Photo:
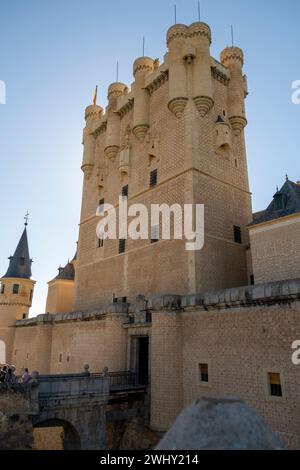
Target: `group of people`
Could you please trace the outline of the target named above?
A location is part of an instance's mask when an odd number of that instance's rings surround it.
[[[22,369],[21,374],[18,379],[15,374],[15,367],[13,366],[5,365],[0,368],[0,383],[4,383],[10,386],[16,383],[20,383],[24,385],[25,385],[30,381],[31,377],[29,373],[28,368]]]

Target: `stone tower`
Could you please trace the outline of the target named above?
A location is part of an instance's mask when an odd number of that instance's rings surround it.
[[[247,124],[244,101],[247,94],[247,80],[243,73],[244,56],[241,49],[235,47],[224,49],[219,61],[210,56],[211,30],[207,24],[198,21],[190,26],[175,24],[167,33],[167,51],[162,64],[148,57],[138,58],[134,63],[133,71],[134,79],[131,89],[122,83],[113,83],[108,90],[108,105],[105,113],[99,105],[88,106],[85,116],[83,172],[84,178],[77,267],[75,281],[74,309],[93,309],[110,302],[114,293],[118,297],[126,297],[131,303],[139,293],[147,297],[162,294],[185,294],[219,289],[247,284],[246,252],[248,244],[247,225],[252,219],[251,200],[248,181],[244,128]],[[149,208],[150,204],[205,204],[205,245],[201,251],[189,252],[185,249],[186,240],[163,240],[153,243],[149,240],[106,240],[102,244],[96,236],[97,207],[104,202],[114,205],[117,211],[121,194],[128,197],[128,205],[143,204]]]
[[[35,281],[31,279],[32,274],[31,269],[32,260],[30,258],[28,245],[27,230],[26,225],[14,254],[9,258],[10,262],[6,274],[0,280],[1,284],[0,291],[0,340],[5,343],[6,355],[6,361],[12,361],[12,350],[14,338],[14,328],[12,328],[17,320],[28,318],[29,310],[32,304]]]

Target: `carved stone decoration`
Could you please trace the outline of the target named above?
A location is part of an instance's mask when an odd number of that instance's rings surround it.
[[[133,133],[140,142],[144,142],[145,137],[147,133],[149,126],[146,124],[141,124],[133,128]]]
[[[183,114],[188,101],[188,98],[184,97],[178,97],[180,98],[175,98],[170,101],[168,105],[169,109],[177,118],[181,118]]]
[[[150,166],[153,160],[159,161],[159,147],[161,136],[160,132],[159,132],[157,127],[156,122],[153,122],[148,132],[147,136],[146,141],[148,145],[148,150],[149,160],[148,165]]]
[[[194,101],[197,108],[201,117],[203,117],[209,113],[209,112],[212,108],[214,104],[214,102],[212,98],[204,96],[194,97]]]
[[[247,124],[247,119],[242,116],[231,116],[229,119],[230,122],[235,136],[239,136]]]
[[[119,171],[121,176],[130,175],[130,154],[131,146],[130,142],[131,130],[130,126],[128,125],[126,129],[122,145],[121,146],[120,152]]]

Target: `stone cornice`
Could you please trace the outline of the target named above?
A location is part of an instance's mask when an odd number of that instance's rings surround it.
[[[245,307],[264,306],[286,304],[290,304],[296,301],[300,301],[300,279],[286,280],[270,283],[227,289],[219,291],[187,296],[169,295],[165,296],[155,297],[149,300],[149,309],[156,311],[163,311],[188,310],[186,309],[207,311],[210,310],[221,310]]]
[[[96,138],[100,135],[104,133],[105,132],[106,132],[107,125],[107,121],[103,121],[105,122],[102,122],[100,126],[91,133],[91,135],[92,135]]]
[[[216,80],[222,83],[226,86],[228,86],[230,79],[226,73],[225,73],[216,66],[212,66],[211,69],[212,77]]]
[[[146,86],[146,89],[149,91],[150,95],[151,95],[169,80],[169,71],[167,70],[165,71],[161,71],[160,75],[155,78],[151,83]]]
[[[129,309],[129,305],[126,303],[114,303],[103,307],[97,310],[92,311],[80,312],[72,312],[61,314],[50,314],[50,313],[38,315],[37,317],[29,318],[24,320],[20,320],[15,323],[16,327],[27,327],[40,325],[45,324],[51,325],[60,323],[64,323],[101,320],[105,318],[108,315],[119,315],[123,316],[128,314]]]
[[[134,104],[134,100],[133,98],[129,98],[127,102],[121,107],[117,110],[117,114],[122,118],[129,113],[131,109],[133,109]]]

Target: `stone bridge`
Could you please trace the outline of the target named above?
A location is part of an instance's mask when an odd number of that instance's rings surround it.
[[[136,400],[143,400],[147,386],[137,384],[137,374],[130,372],[120,372],[100,374],[90,374],[86,365],[84,373],[78,374],[54,375],[41,376],[34,373],[34,378],[26,389],[25,393],[28,404],[28,414],[32,421],[33,428],[47,428],[59,427],[64,429],[64,437],[63,442],[65,450],[74,450],[78,449],[91,450],[102,450],[107,448],[106,432],[107,428],[107,422],[120,421],[132,419],[141,411],[132,404]],[[14,391],[20,391],[23,386],[17,385]],[[132,403],[128,406],[123,405],[127,403]],[[121,407],[115,405],[122,403]]]

